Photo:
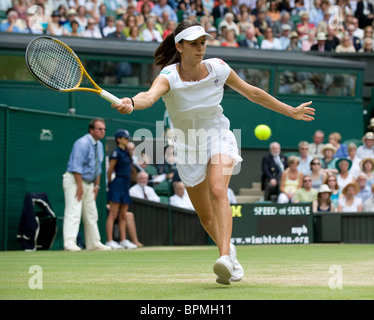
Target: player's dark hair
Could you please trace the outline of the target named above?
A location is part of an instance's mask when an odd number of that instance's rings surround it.
[[[154,54],[155,62],[156,65],[160,65],[163,68],[168,65],[180,62],[180,53],[176,50],[175,43],[175,39],[174,41],[175,36],[184,30],[192,26],[203,26],[197,21],[184,19],[176,26],[175,30],[168,35],[156,50]],[[182,43],[183,39],[182,40],[178,43]]]

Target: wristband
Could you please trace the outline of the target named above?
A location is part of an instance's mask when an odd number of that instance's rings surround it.
[[[130,99],[132,103],[132,107],[134,108],[134,102],[133,98],[130,97]]]
[[[95,185],[94,188],[100,189],[100,186],[99,185]]]

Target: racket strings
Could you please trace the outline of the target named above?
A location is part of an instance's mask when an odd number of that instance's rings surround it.
[[[82,76],[82,70],[80,64],[74,54],[65,47],[52,39],[44,38],[39,38],[31,44],[28,50],[28,62],[31,69],[36,76],[43,82],[49,86],[57,90],[65,90],[74,88],[80,84]]]

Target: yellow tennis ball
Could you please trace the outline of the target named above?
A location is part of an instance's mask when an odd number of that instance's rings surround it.
[[[266,140],[270,138],[271,134],[271,129],[266,125],[262,125],[264,124],[257,126],[254,131],[256,137],[260,140]]]

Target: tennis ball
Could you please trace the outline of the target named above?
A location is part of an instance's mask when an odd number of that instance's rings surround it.
[[[254,131],[256,137],[260,140],[266,140],[270,138],[271,134],[271,129],[266,125],[261,124],[256,127]]]

